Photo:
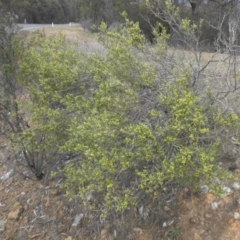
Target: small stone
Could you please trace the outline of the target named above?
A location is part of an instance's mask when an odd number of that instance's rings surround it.
[[[5,180],[8,179],[13,171],[12,168],[10,171],[6,173],[0,178],[1,180]]]
[[[11,220],[19,220],[20,217],[24,209],[23,209],[22,205],[18,202],[16,202],[8,215],[8,219]]]
[[[240,189],[240,185],[239,184],[235,182],[233,185],[233,187],[235,190],[239,190]]]
[[[88,200],[86,201],[90,201],[93,197],[92,194],[89,194],[86,199]]]
[[[142,233],[142,229],[140,228],[133,228],[133,231],[140,234]]]
[[[209,187],[207,185],[203,185],[201,188],[202,192],[204,193],[208,193],[209,191]]]
[[[240,214],[238,212],[234,212],[234,219],[236,220],[240,219]]]
[[[223,190],[226,192],[221,196],[224,197],[225,197],[231,194],[232,190],[228,187],[223,187]]]
[[[217,209],[219,204],[217,202],[213,202],[211,205],[212,209],[215,210]]]
[[[80,213],[82,214],[77,214],[74,219],[74,221],[72,225],[74,227],[76,227],[79,223],[82,218],[83,218],[84,214]]]
[[[0,220],[0,233],[4,231],[5,229],[5,222],[2,220]]]
[[[163,227],[167,227],[167,223],[165,221],[163,224]]]

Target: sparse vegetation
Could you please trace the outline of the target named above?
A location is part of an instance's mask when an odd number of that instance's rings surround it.
[[[182,240],[182,229],[178,227],[172,226],[169,228],[168,236],[170,239],[171,240]]]

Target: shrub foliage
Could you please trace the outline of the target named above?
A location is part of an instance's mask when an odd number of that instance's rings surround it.
[[[216,137],[215,126],[223,126],[230,129],[239,122],[238,115],[232,114],[225,115],[214,106],[206,110],[202,100],[191,85],[188,68],[182,75],[171,80],[159,79],[158,64],[164,64],[164,53],[167,47],[167,36],[158,36],[158,43],[159,59],[151,61],[147,45],[138,25],[126,19],[126,24],[115,30],[108,31],[106,25],[102,24],[100,28],[99,41],[106,47],[106,54],[83,54],[77,51],[77,45],[69,46],[69,42],[61,35],[49,37],[42,35],[36,36],[30,40],[21,59],[20,82],[28,88],[31,98],[28,108],[32,113],[28,120],[33,127],[22,133],[26,146],[39,152],[43,151],[49,157],[53,153],[66,152],[72,154],[78,154],[74,161],[66,166],[63,170],[66,176],[66,180],[63,185],[67,193],[71,198],[78,197],[91,209],[98,210],[99,214],[106,217],[110,212],[122,212],[131,206],[139,204],[145,196],[158,196],[164,191],[168,191],[169,184],[181,187],[186,186],[196,191],[204,184],[210,184],[216,191],[215,178],[223,179],[231,176],[217,165],[217,159],[221,152],[221,139]]]

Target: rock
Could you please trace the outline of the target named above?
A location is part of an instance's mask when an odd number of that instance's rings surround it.
[[[240,214],[238,212],[234,212],[234,219],[236,220],[240,219]]]
[[[9,214],[8,215],[8,219],[11,220],[19,220],[20,217],[24,209],[23,209],[22,205],[18,202],[16,202],[13,206]]]
[[[235,182],[233,185],[233,187],[235,190],[239,190],[240,189],[240,185],[239,184]]]
[[[221,196],[224,197],[225,197],[231,194],[232,192],[232,190],[228,187],[223,187],[224,192],[226,192]]]
[[[117,232],[118,231],[114,230],[113,235],[116,240],[117,237]]]
[[[84,216],[84,214],[80,213],[82,214],[77,214],[74,219],[74,222],[72,224],[73,227],[76,227]]]
[[[10,171],[6,173],[0,178],[1,180],[5,180],[8,179],[13,171],[12,168]]]
[[[163,227],[167,227],[167,222],[164,222],[163,225]]]
[[[213,202],[211,205],[212,209],[215,210],[217,209],[219,204],[217,202]]]
[[[201,187],[201,191],[204,193],[208,193],[210,189],[208,185],[204,185]]]
[[[142,234],[142,232],[143,232],[141,228],[133,228],[133,231],[136,233]]]
[[[0,220],[0,233],[4,231],[5,229],[5,222],[2,220]]]

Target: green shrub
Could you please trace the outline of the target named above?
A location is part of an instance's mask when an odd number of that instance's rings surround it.
[[[180,187],[186,186],[196,191],[204,184],[210,184],[214,190],[214,178],[224,179],[232,177],[219,167],[216,161],[220,153],[221,138],[213,138],[214,126],[224,126],[228,128],[238,121],[238,116],[233,114],[226,117],[214,107],[211,114],[205,111],[205,107],[190,85],[190,77],[187,69],[185,75],[168,82],[163,79],[159,82],[156,64],[149,56],[145,42],[138,25],[126,19],[126,25],[115,31],[108,32],[105,24],[101,25],[99,39],[104,45],[107,50],[106,56],[95,54],[89,56],[77,53],[67,46],[66,40],[60,35],[56,37],[38,39],[27,51],[21,63],[21,80],[28,88],[32,97],[32,121],[36,122],[36,126],[23,134],[26,143],[37,149],[40,143],[45,152],[66,152],[79,154],[79,159],[68,165],[64,169],[67,179],[63,185],[70,198],[80,197],[87,206],[105,217],[111,212],[122,212],[131,206],[139,204],[144,196],[160,195],[162,191],[166,191],[169,184],[174,184]],[[158,42],[158,51],[165,51],[167,37],[161,37]],[[157,60],[164,64],[164,54]],[[39,132],[44,134],[44,138],[39,138]]]

